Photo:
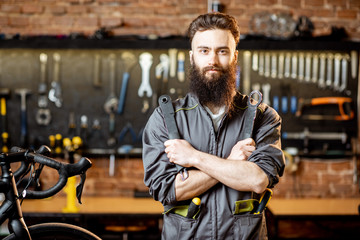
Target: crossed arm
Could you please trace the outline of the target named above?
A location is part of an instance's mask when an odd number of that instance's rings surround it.
[[[186,167],[194,167],[194,170],[189,170],[189,178],[182,182],[179,173],[176,177],[175,182],[175,191],[177,201],[190,199],[203,193],[215,185],[220,182],[227,186],[240,191],[253,191],[257,193],[262,193],[268,185],[268,178],[264,171],[254,163],[246,161],[251,154],[255,149],[255,143],[253,139],[249,138],[237,143],[233,148],[229,156],[225,159],[199,151],[194,148],[185,140],[179,139],[169,140],[164,143],[166,152],[170,162]]]

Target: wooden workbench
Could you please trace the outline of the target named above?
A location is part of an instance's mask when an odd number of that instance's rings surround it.
[[[54,197],[54,198],[42,200],[25,200],[22,206],[26,222],[38,220],[47,221],[60,221],[67,222],[84,227],[100,235],[110,229],[121,229],[121,233],[130,229],[138,229],[151,232],[144,232],[148,236],[152,233],[155,235],[160,233],[163,208],[160,203],[150,198],[129,198],[85,197],[82,199],[83,205],[76,205],[80,208],[78,213],[63,213],[62,209],[66,206],[66,199],[63,197]],[[359,236],[360,228],[360,217],[358,211],[358,207],[360,203],[360,199],[284,199],[272,198],[268,207],[267,216],[270,239],[284,239],[288,238],[297,239],[330,239],[354,239],[354,236]]]

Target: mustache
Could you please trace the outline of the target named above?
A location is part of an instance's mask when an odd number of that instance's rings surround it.
[[[204,67],[203,70],[204,74],[206,71],[213,70],[224,72],[224,69],[222,67],[216,66],[206,66],[208,67]]]

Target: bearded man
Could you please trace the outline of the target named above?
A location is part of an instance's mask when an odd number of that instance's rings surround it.
[[[240,35],[237,21],[231,16],[220,13],[208,13],[198,17],[189,25],[188,34],[191,44],[190,58],[191,68],[189,72],[190,90],[186,96],[173,102],[176,122],[181,138],[169,140],[168,133],[161,108],[157,108],[149,119],[143,134],[143,147],[144,181],[154,199],[161,202],[165,207],[162,239],[267,239],[267,234],[264,213],[256,214],[250,210],[245,210],[268,188],[272,188],[277,184],[284,171],[284,160],[280,140],[281,119],[275,110],[265,104],[259,104],[252,138],[242,139],[242,133],[246,127],[245,118],[248,97],[238,92],[235,86],[236,69],[238,53],[236,49]],[[198,197],[202,200],[198,211],[190,218],[185,216],[188,206],[193,197]],[[184,180],[183,172],[178,171],[175,164],[186,168],[188,174]]]

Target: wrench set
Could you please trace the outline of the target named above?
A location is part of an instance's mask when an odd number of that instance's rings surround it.
[[[104,50],[58,50],[8,49],[0,51],[0,95],[6,104],[1,104],[2,112],[6,112],[7,126],[1,125],[1,133],[8,133],[2,140],[2,145],[36,146],[46,144],[55,147],[61,145],[61,139],[76,136],[81,136],[84,146],[89,153],[100,154],[116,153],[121,154],[139,154],[141,150],[141,144],[142,130],[154,108],[158,106],[157,101],[159,95],[168,94],[176,98],[186,91],[185,77],[186,61],[185,50],[173,49],[143,51],[130,49]],[[22,68],[28,62],[30,66]]]
[[[356,131],[358,126],[355,114],[357,97],[359,54],[357,50],[346,51],[278,50],[245,50],[240,52],[242,76],[241,83],[241,91],[248,94],[252,90],[260,90],[263,94],[263,101],[273,107],[283,119],[283,147],[295,147],[308,153],[311,149],[323,152],[332,148],[351,152],[351,138],[356,136]],[[343,137],[340,143],[335,136],[347,136],[345,141]],[[319,142],[313,142],[309,145],[309,140],[322,140]],[[322,136],[316,139],[312,136]]]

